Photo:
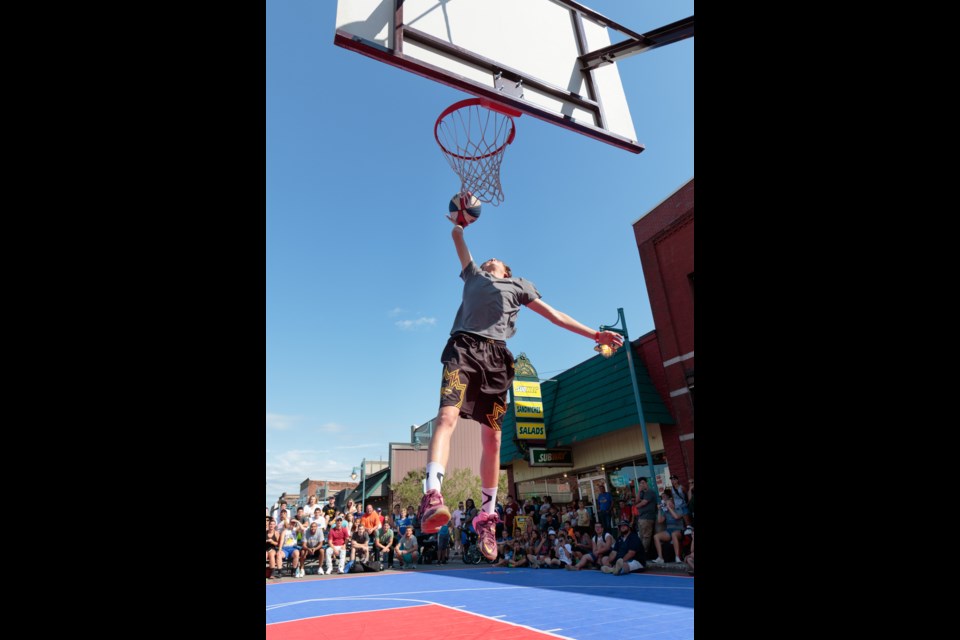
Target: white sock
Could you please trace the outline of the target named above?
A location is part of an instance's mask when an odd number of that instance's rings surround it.
[[[434,489],[441,491],[442,481],[444,475],[445,467],[437,462],[428,462],[426,469],[427,476],[426,481],[426,485],[427,491]]]
[[[497,486],[492,488],[482,488],[482,499],[481,510],[489,514],[493,514],[495,512],[496,498],[498,490]]]

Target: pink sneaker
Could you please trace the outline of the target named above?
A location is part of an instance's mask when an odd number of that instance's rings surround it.
[[[482,554],[490,561],[494,561],[498,554],[498,549],[496,541],[496,526],[499,522],[499,515],[495,512],[491,514],[482,511],[473,519],[472,523],[475,531],[478,535],[478,545]]]
[[[448,508],[444,505],[442,496],[439,491],[435,489],[430,489],[422,498],[417,517],[420,523],[421,531],[426,534],[435,533],[451,519],[451,513]]]

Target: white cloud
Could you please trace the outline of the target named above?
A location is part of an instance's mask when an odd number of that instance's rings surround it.
[[[294,422],[299,420],[298,416],[285,415],[270,413],[266,413],[266,428],[271,429],[285,430],[291,428]]]
[[[395,317],[403,313],[405,313],[405,310],[399,307],[395,307],[395,308],[387,312],[388,317]]]
[[[344,426],[334,423],[325,423],[319,427],[319,430],[325,433],[338,433],[344,430]]]
[[[347,459],[334,459],[330,457],[330,451],[326,449],[294,449],[281,452],[266,459],[266,505],[271,505],[282,492],[298,493],[301,482],[308,478],[315,480],[350,481],[351,470],[360,463],[359,459],[354,459],[352,454],[346,453]]]
[[[367,444],[353,445],[348,445],[332,447],[335,449],[356,449],[369,448],[382,447],[382,443],[371,443]]]
[[[425,326],[434,326],[436,323],[436,319],[432,317],[421,317],[415,320],[403,320],[395,322],[395,325],[402,330],[413,330]]]

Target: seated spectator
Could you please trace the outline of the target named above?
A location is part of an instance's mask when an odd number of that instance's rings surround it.
[[[385,567],[393,569],[393,556],[394,533],[391,528],[389,520],[385,520],[383,526],[374,539],[374,555],[375,559],[383,563]]]
[[[309,524],[309,518],[306,514],[303,506],[297,508],[295,518],[299,523],[305,527]]]
[[[556,533],[552,528],[547,533],[546,537],[541,538],[538,545],[535,547],[529,548],[528,561],[531,568],[538,569],[545,564],[549,564],[549,561],[552,556]]]
[[[400,503],[396,503],[393,508],[393,511],[390,517],[392,518],[391,522],[395,531],[398,531],[397,526],[399,526],[400,522],[404,517],[404,511],[403,511]]]
[[[328,504],[324,507],[323,512],[329,527],[332,527],[337,511],[335,504],[335,496],[328,496]]]
[[[592,552],[592,545],[590,536],[587,532],[579,535],[579,541],[574,540],[573,553],[575,562],[578,562],[582,555],[587,554]]]
[[[299,577],[304,577],[304,565],[309,557],[316,557],[318,560],[318,575],[324,575],[324,571],[323,567],[325,554],[323,547],[324,539],[323,532],[314,520],[310,525],[303,539],[303,543],[300,554],[300,558]]]
[[[541,527],[541,530],[545,529],[548,531],[552,529],[556,532],[560,527],[560,520],[556,508],[551,504],[545,515],[541,511],[541,523],[546,523],[545,527]]]
[[[279,554],[280,533],[276,528],[277,524],[276,520],[268,515],[266,522],[266,559],[271,570],[271,579],[279,579],[282,566],[282,558]]]
[[[578,571],[591,563],[601,568],[604,563],[614,544],[614,539],[609,533],[605,532],[601,521],[594,524],[595,534],[592,540],[592,547],[591,552],[583,554],[577,563],[567,567],[567,569]]]
[[[513,547],[507,545],[505,549],[501,549],[499,552],[497,561],[491,566],[495,567],[512,566],[512,561],[515,555]]]
[[[327,524],[326,518],[321,508],[317,507],[314,511],[313,515],[310,518],[308,524],[317,523],[319,529],[323,532],[326,530]]]
[[[674,508],[675,512],[681,515],[683,519],[686,529],[684,534],[689,535],[692,530],[692,519],[690,510],[688,504],[687,491],[680,483],[679,477],[675,475],[671,475],[671,480],[674,503]]]
[[[364,526],[359,522],[356,525],[351,537],[352,543],[350,554],[350,561],[353,562],[358,559],[362,562],[368,561],[369,557],[369,546],[370,536]]]
[[[285,559],[290,559],[292,567],[299,568],[299,550],[297,544],[297,534],[300,523],[294,520],[292,520],[286,524],[281,532],[281,539],[279,555],[281,563]],[[299,577],[299,571],[295,571],[295,577]]]
[[[515,540],[513,544],[512,554],[512,559],[507,562],[507,566],[512,568],[528,566],[527,550],[521,540]]]
[[[559,568],[572,566],[572,547],[566,534],[561,533],[557,537],[557,543],[554,549],[554,557],[548,560],[547,566]]]
[[[304,508],[306,514],[308,518],[313,518],[316,508],[321,508],[316,495],[311,495],[308,499],[308,501]],[[305,524],[309,525],[309,522]]]
[[[346,551],[349,534],[343,524],[343,516],[337,516],[328,534],[328,548],[326,552],[326,568],[327,574],[332,574],[332,560],[335,555],[338,559],[338,573],[343,574],[346,560]]]
[[[281,500],[278,505],[275,506],[274,510],[271,511],[272,515],[277,522],[278,530],[286,519],[287,506],[287,502],[285,500]]]
[[[417,539],[414,534],[414,528],[411,526],[407,526],[404,537],[400,539],[398,546],[398,550],[401,569],[408,568],[414,570],[419,559],[419,544]]]
[[[376,531],[380,529],[381,525],[381,519],[379,514],[374,509],[372,505],[368,504],[367,506],[365,515],[360,518],[360,524],[366,531],[369,537],[373,537]]]
[[[662,542],[671,542],[676,556],[676,562],[682,562],[682,555],[681,548],[684,525],[683,516],[675,510],[672,489],[666,488],[663,493],[660,514],[657,521],[666,524],[666,530],[655,534],[653,538],[658,557],[650,562],[663,564],[664,560],[662,556]]]
[[[620,520],[618,527],[620,536],[616,542],[612,551],[608,558],[613,562],[613,566],[606,565],[601,568],[602,572],[619,576],[636,571],[641,571],[645,568],[640,559],[642,547],[639,536],[631,528],[629,519]]]

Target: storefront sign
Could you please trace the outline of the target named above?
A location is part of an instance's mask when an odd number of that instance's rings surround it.
[[[517,400],[515,403],[515,416],[520,417],[543,418],[543,406],[542,402],[530,402]]]
[[[514,414],[516,421],[516,435],[515,440],[519,446],[521,442],[545,444],[546,438],[546,432],[544,410],[541,392],[541,385],[535,369],[525,354],[521,354],[515,361],[515,377],[512,383],[512,401]]]
[[[530,447],[530,466],[535,467],[573,467],[572,449],[551,449],[535,447]]]
[[[516,427],[517,438],[523,440],[546,440],[545,429],[545,425],[541,422],[517,422]]]
[[[513,392],[514,396],[541,399],[541,391],[539,382],[513,380]]]

